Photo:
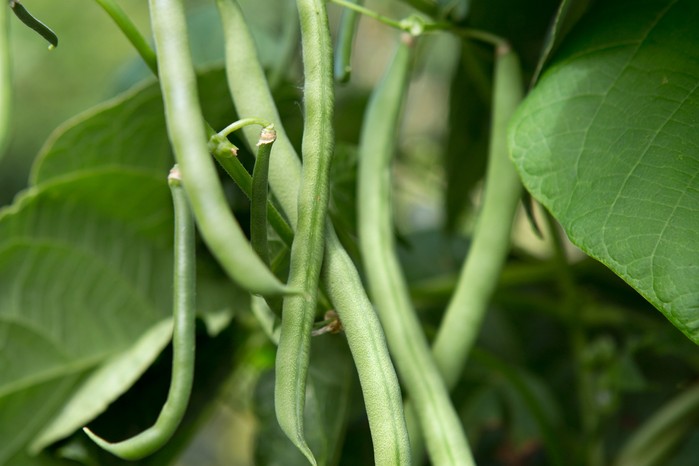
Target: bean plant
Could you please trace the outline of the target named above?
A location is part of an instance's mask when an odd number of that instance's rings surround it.
[[[81,8],[97,10],[132,52],[130,88],[57,127],[33,161],[28,185],[0,210],[0,464],[14,466],[160,464],[655,466],[696,464],[699,427],[699,119],[699,4],[691,0],[544,0],[261,0],[149,0],[140,13],[116,0],[81,0]],[[43,112],[19,99],[21,56],[11,57],[17,34],[34,33],[31,52],[69,57],[78,43],[62,39],[64,23],[51,24],[59,8],[33,9],[42,2],[10,0],[0,11],[0,149],[10,158],[22,136],[14,114]],[[201,46],[217,60],[199,67],[196,52]]]

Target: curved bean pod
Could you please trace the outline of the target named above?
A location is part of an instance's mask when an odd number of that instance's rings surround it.
[[[36,18],[17,0],[10,0],[8,4],[18,19],[45,39],[50,45],[50,49],[58,46],[58,36],[48,26]]]
[[[198,226],[207,245],[231,278],[246,289],[254,293],[265,295],[275,295],[293,292],[288,287],[279,282],[253,250],[239,226],[231,214],[206,145],[207,139],[196,88],[196,80],[189,50],[184,10],[182,0],[150,0],[152,25],[158,55],[160,82],[163,93],[168,130],[176,158],[183,174],[183,183],[191,204]]]
[[[410,465],[410,450],[403,412],[401,391],[380,324],[366,293],[354,264],[335,234],[332,224],[328,220],[322,279],[332,302],[340,316],[359,376],[372,436],[375,464],[381,466]],[[301,169],[298,155],[286,135],[257,56],[255,46],[240,8],[234,0],[216,0],[221,15],[226,43],[226,65],[229,85],[237,110],[243,114],[260,114],[272,120],[277,131],[275,155],[270,168],[270,185],[293,228],[297,225],[297,205],[295,201],[301,178]],[[249,145],[254,145],[258,136],[248,131],[245,135]]]
[[[473,459],[459,418],[451,403],[448,391],[442,380],[411,302],[406,284],[396,255],[392,221],[390,172],[400,120],[402,106],[408,87],[412,59],[413,37],[403,34],[403,39],[382,81],[373,92],[367,108],[360,138],[359,153],[358,194],[359,243],[371,296],[381,320],[400,375],[411,398],[415,403],[419,420],[427,439],[427,446],[434,465],[474,465]]]
[[[154,425],[137,435],[123,441],[111,443],[96,435],[87,428],[83,429],[86,434],[102,448],[121,458],[129,460],[138,460],[153,453],[162,447],[171,438],[184,416],[188,403],[193,381],[195,358],[195,290],[196,268],[194,223],[186,196],[181,186],[179,170],[175,167],[171,172],[168,180],[172,195],[175,214],[174,245],[173,338],[173,359],[171,381],[167,399]]]

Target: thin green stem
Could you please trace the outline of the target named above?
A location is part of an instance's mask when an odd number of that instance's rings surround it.
[[[173,357],[171,381],[167,399],[154,425],[137,435],[123,441],[112,443],[101,438],[87,428],[83,429],[86,434],[102,448],[124,459],[137,460],[146,457],[164,446],[175,432],[185,414],[193,382],[195,359],[195,319],[196,315],[195,296],[196,267],[194,222],[186,196],[181,186],[181,178],[179,170],[175,167],[168,178],[173,200],[175,215],[174,244],[173,312]]]
[[[374,19],[386,25],[399,30],[404,31],[404,26],[401,22],[380,14],[355,2],[344,0],[330,0],[334,3],[361,14]]]
[[[214,144],[209,146],[210,150],[214,157],[221,166],[231,177],[241,189],[248,199],[252,199],[252,177],[235,155],[237,148],[226,139],[225,142],[221,141],[215,141]],[[268,200],[267,205],[267,213],[270,224],[280,237],[286,246],[290,247],[293,241],[294,232],[287,222],[272,202]]]
[[[115,0],[95,0],[113,20],[122,32],[131,43],[137,51],[154,75],[158,75],[157,59],[154,51],[147,41],[121,7]]]
[[[388,26],[415,36],[425,33],[442,31],[451,33],[465,40],[474,40],[486,43],[495,46],[501,46],[506,44],[507,42],[504,38],[488,32],[475,29],[465,28],[459,28],[450,23],[444,22],[432,22],[416,15],[411,16],[403,20],[399,21],[380,14],[368,8],[348,0],[330,0],[334,3],[353,11],[374,19]]]
[[[224,138],[236,131],[250,125],[257,125],[261,126],[265,128],[273,124],[268,121],[260,118],[252,117],[250,118],[245,118],[232,123],[222,130],[217,133],[220,137]]]

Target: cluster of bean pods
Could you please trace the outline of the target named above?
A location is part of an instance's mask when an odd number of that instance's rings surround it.
[[[352,39],[362,1],[343,2],[357,7],[345,13],[334,64],[325,0],[297,0],[304,65],[304,129],[301,159],[286,135],[244,17],[236,0],[216,0],[224,30],[228,82],[238,114],[250,116],[217,133],[204,121],[196,91],[196,79],[189,50],[183,0],[149,0],[157,57],[113,0],[95,0],[113,17],[160,80],[170,139],[178,166],[169,176],[176,216],[175,241],[173,372],[169,397],[154,426],[133,438],[112,444],[85,430],[99,445],[123,458],[138,459],[160,448],[173,434],[184,413],[192,383],[194,363],[194,224],[230,278],[253,294],[271,299],[283,296],[276,365],[275,407],[281,428],[313,465],[317,462],[304,437],[304,405],[312,330],[320,290],[324,291],[339,315],[359,376],[374,444],[376,465],[411,465],[411,441],[414,455],[420,456],[423,434],[431,460],[438,465],[474,465],[463,429],[447,392],[461,370],[508,248],[511,222],[521,189],[504,147],[504,128],[522,94],[516,55],[503,43],[497,48],[492,139],[483,212],[470,254],[432,351],[412,307],[396,255],[392,227],[390,167],[411,71],[416,39],[426,27],[422,19],[396,23],[402,30],[395,57],[371,97],[361,134],[358,194],[360,241],[370,299],[354,263],[340,243],[327,214],[329,173],[333,150],[334,73],[338,82],[349,79]],[[214,159],[226,170],[251,200],[251,242],[247,239],[228,209],[214,166]],[[290,270],[286,285],[271,272],[267,234],[270,225],[290,249]],[[230,132],[241,129],[249,146],[259,148],[252,177],[235,156],[236,148],[226,138]],[[391,360],[392,355],[410,401],[407,426],[401,388]],[[464,321],[471,330],[467,339],[452,332],[463,327]],[[279,208],[269,200],[268,184]],[[262,124],[262,134],[249,125]]]

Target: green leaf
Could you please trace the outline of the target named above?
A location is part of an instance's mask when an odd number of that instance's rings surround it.
[[[146,171],[158,176],[168,171],[174,163],[166,130],[162,100],[159,85],[154,81],[150,81],[79,115],[66,122],[53,133],[40,153],[32,169],[31,184],[36,185],[64,175],[100,167],[127,167]],[[205,116],[214,127],[222,127],[236,119],[231,103],[223,69],[213,69],[202,73],[198,77],[199,93]]]
[[[510,145],[513,159],[527,188],[562,224],[571,240],[587,253],[609,267],[645,297],[694,342],[699,342],[699,144],[697,117],[699,110],[699,31],[694,20],[699,14],[699,3],[692,0],[626,1],[599,2],[563,45],[557,58],[519,110],[510,126]]]
[[[172,205],[166,179],[172,162],[157,85],[151,84],[134,90],[68,123],[54,135],[34,168],[33,187],[21,194],[12,206],[0,211],[0,343],[3,355],[13,355],[0,359],[0,465],[26,460],[29,445],[36,451],[69,434],[100,413],[134,383],[169,341],[169,333],[157,327],[171,314],[172,292]],[[230,285],[207,254],[201,254],[198,263],[198,312],[216,311],[215,319],[205,316],[212,332],[219,333],[230,321],[231,303],[240,308],[249,307],[249,295]],[[213,71],[202,75],[202,97],[212,121],[222,125],[232,113],[222,71]]]
[[[56,441],[66,437],[82,427],[107,408],[108,404],[115,400],[130,387],[153,362],[171,340],[172,332],[172,319],[168,318],[157,323],[126,351],[118,354],[95,371],[86,379],[61,408],[60,412],[53,419],[36,437],[30,445],[30,452],[36,453]]]

